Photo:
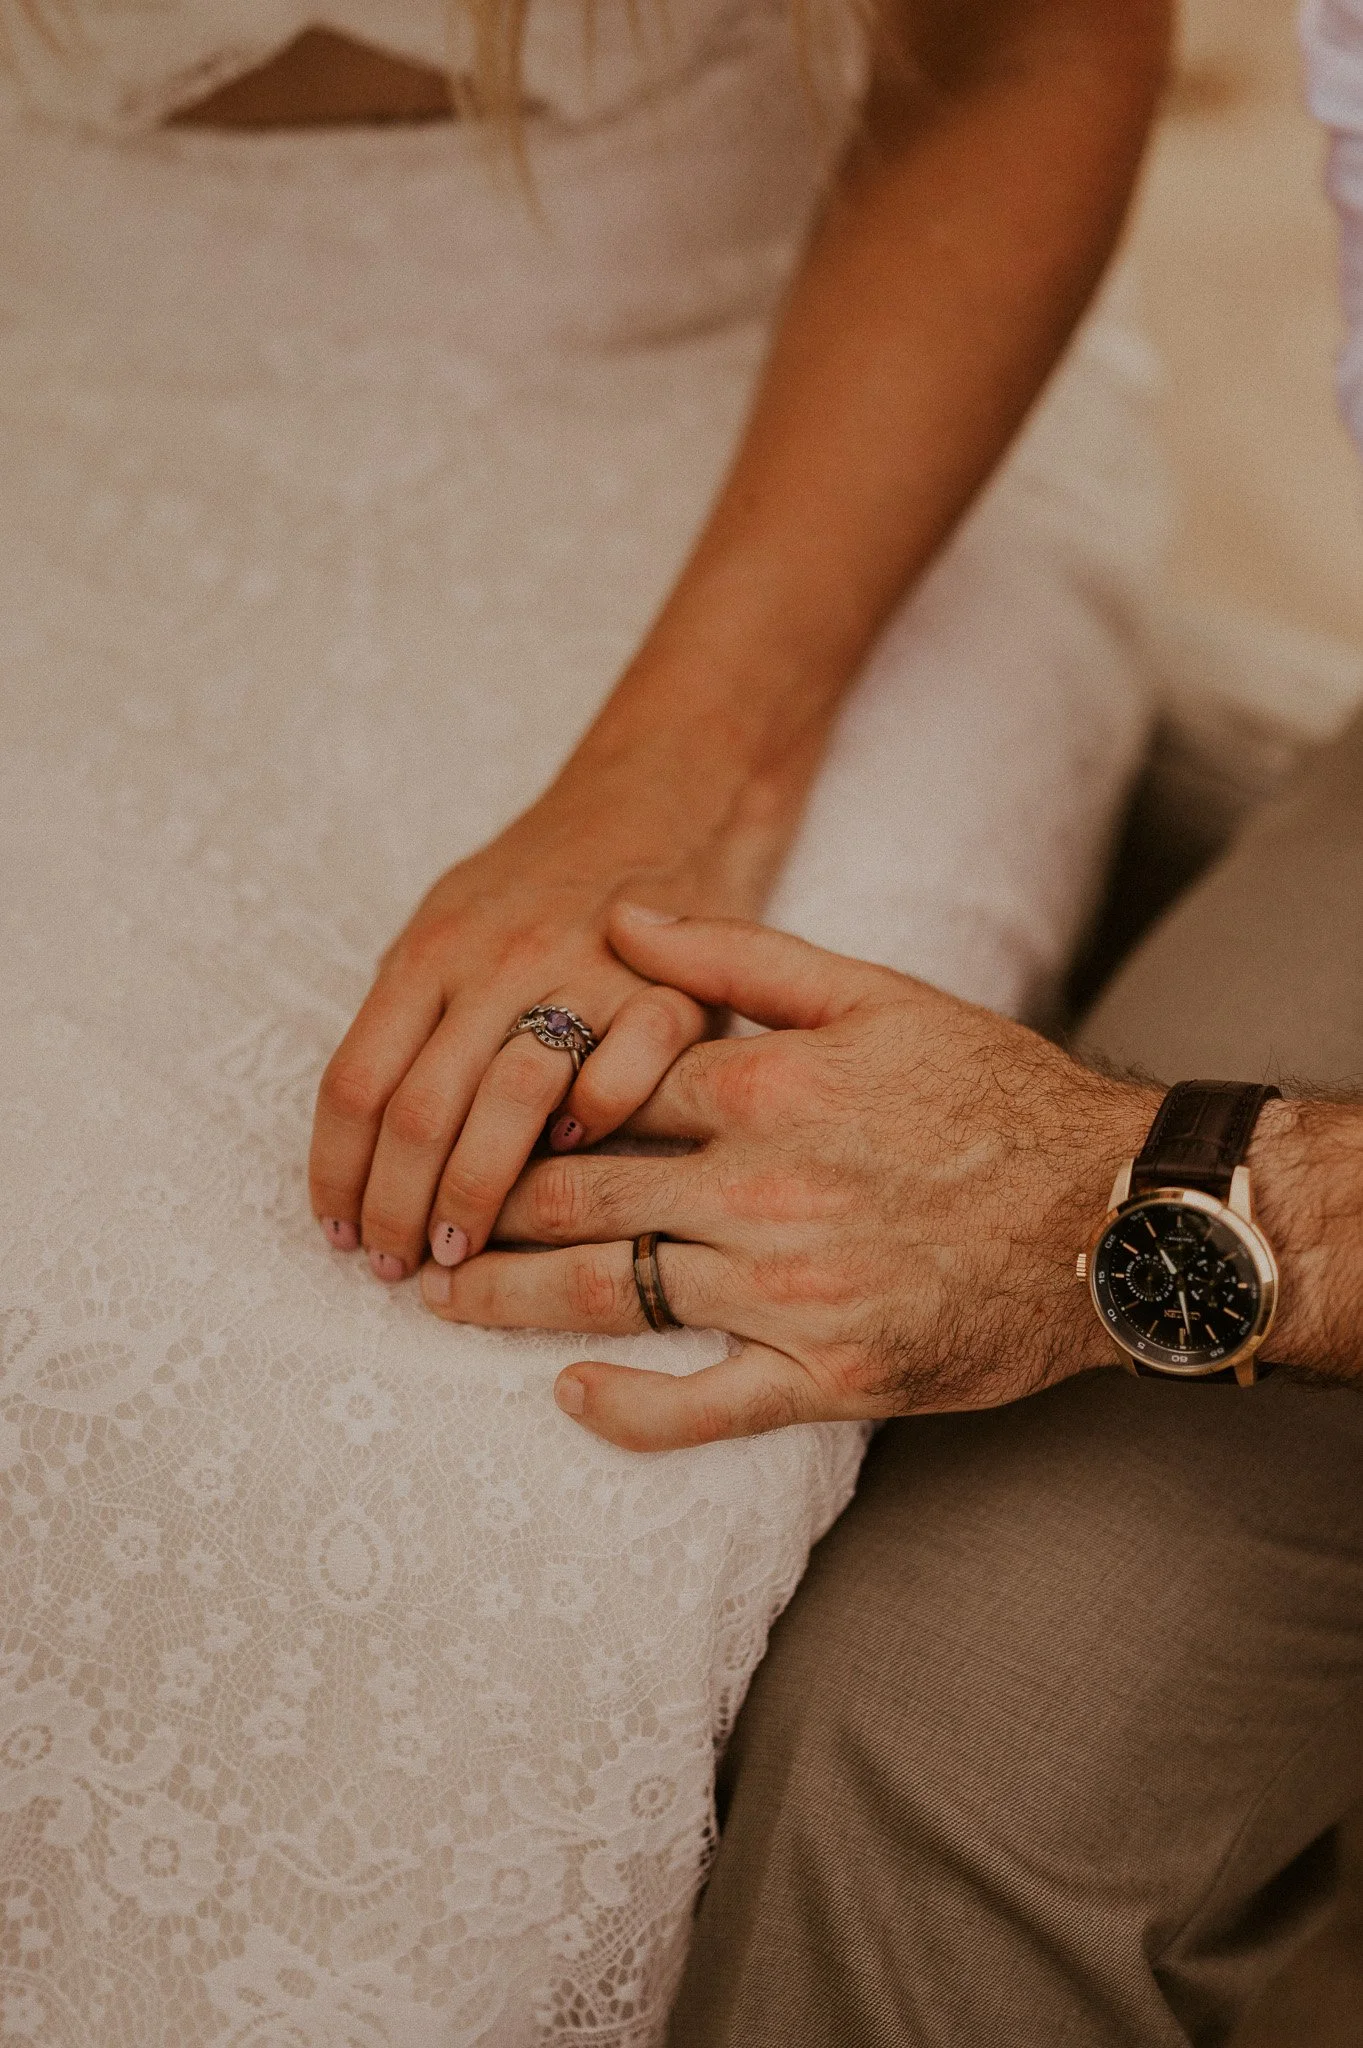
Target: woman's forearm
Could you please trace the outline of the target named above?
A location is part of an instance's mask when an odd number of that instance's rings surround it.
[[[428,1248],[446,1266],[478,1254],[551,1113],[561,1149],[594,1142],[629,1119],[707,1022],[697,1002],[634,973],[613,946],[609,915],[622,890],[657,909],[755,914],[797,819],[833,707],[890,607],[937,548],[1020,422],[1100,273],[1125,206],[1160,71],[1164,0],[917,0],[910,63],[880,62],[865,133],[846,163],[796,282],[734,468],[678,586],[614,695],[547,794],[488,845],[441,877],[385,957],[370,993],[330,1063],[319,1096],[310,1172],[314,1211],[335,1246],[365,1245],[381,1279],[412,1273]],[[564,1050],[506,1024],[543,1004],[587,1020],[598,1045],[564,1101]]]
[[[1168,34],[1168,0],[993,0],[964,10],[949,0],[921,0],[897,47],[879,52],[865,122],[840,171],[791,292],[735,463],[686,569],[635,660],[565,772],[566,781],[620,782],[621,831],[706,836],[758,820],[792,824],[828,718],[889,611],[930,560],[1004,451],[1060,353],[1105,266],[1124,216],[1161,79]],[[647,816],[634,817],[630,788],[647,762]]]

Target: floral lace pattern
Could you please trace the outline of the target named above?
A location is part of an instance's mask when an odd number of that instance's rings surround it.
[[[687,186],[674,161],[655,180],[675,273],[646,305],[647,264],[593,310],[620,344],[604,354],[551,343],[555,313],[514,325],[540,288],[481,239],[468,153],[430,138],[318,138],[316,147],[160,138],[113,149],[17,126],[0,131],[0,692],[0,1246],[0,2038],[47,2048],[424,2048],[559,2040],[638,2048],[657,2041],[711,1836],[713,1763],[776,1614],[855,1479],[863,1432],[835,1426],[642,1460],[594,1442],[548,1396],[572,1340],[449,1329],[326,1248],[307,1214],[303,1165],[315,1080],[387,940],[431,877],[522,806],[569,747],[667,582],[726,453],[762,338],[750,319],[796,232],[813,173],[785,176],[781,217],[731,216],[728,267],[676,224]],[[1137,382],[1096,342],[1062,382],[1059,413],[889,635],[847,717],[782,891],[783,918],[1013,1007],[1044,996],[1075,933],[1144,719],[1140,685],[1106,599],[1119,563],[1140,564],[1118,446]],[[762,42],[683,77],[674,128],[706,162],[775,102]],[[571,205],[608,207],[626,165],[651,162],[639,137],[588,150]],[[721,1355],[722,1337],[690,1332],[592,1347],[680,1372]],[[470,227],[447,324],[429,281]],[[565,255],[563,304],[584,301]]]

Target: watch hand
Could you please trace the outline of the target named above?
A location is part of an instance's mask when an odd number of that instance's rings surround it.
[[[1166,1265],[1171,1274],[1176,1274],[1178,1270],[1175,1263],[1170,1257],[1168,1253],[1162,1245],[1157,1246],[1159,1255]]]
[[[1187,1344],[1191,1348],[1191,1317],[1186,1292],[1181,1286],[1178,1290],[1178,1298],[1183,1319]]]

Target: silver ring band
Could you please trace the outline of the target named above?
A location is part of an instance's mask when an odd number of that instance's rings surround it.
[[[567,1052],[572,1060],[575,1075],[579,1072],[583,1061],[596,1047],[598,1042],[592,1030],[580,1016],[561,1006],[538,1004],[522,1013],[509,1028],[502,1041],[503,1047],[519,1034],[528,1032],[549,1049]]]

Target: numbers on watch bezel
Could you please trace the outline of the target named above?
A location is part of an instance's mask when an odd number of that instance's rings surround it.
[[[1252,1221],[1210,1195],[1188,1187],[1149,1190],[1110,1213],[1093,1240],[1086,1262],[1090,1299],[1110,1338],[1127,1357],[1156,1372],[1191,1378],[1223,1372],[1252,1358],[1268,1334],[1276,1307],[1278,1276],[1271,1249]],[[1175,1313],[1189,1335],[1194,1317],[1211,1333],[1207,1342],[1160,1342],[1157,1332],[1160,1321],[1172,1321]],[[1144,1268],[1151,1274],[1151,1321],[1144,1329],[1121,1298],[1124,1292],[1133,1304],[1141,1298],[1141,1283],[1132,1276]],[[1204,1267],[1176,1310],[1154,1307],[1156,1300],[1179,1300],[1178,1278],[1192,1274],[1196,1265]],[[1251,1300],[1207,1308],[1207,1297],[1228,1285]],[[1162,1236],[1151,1211],[1179,1211]],[[1180,1263],[1179,1223],[1187,1225],[1185,1263]],[[1208,1246],[1220,1273],[1206,1269]],[[1175,1278],[1172,1285],[1160,1269],[1160,1261]]]

